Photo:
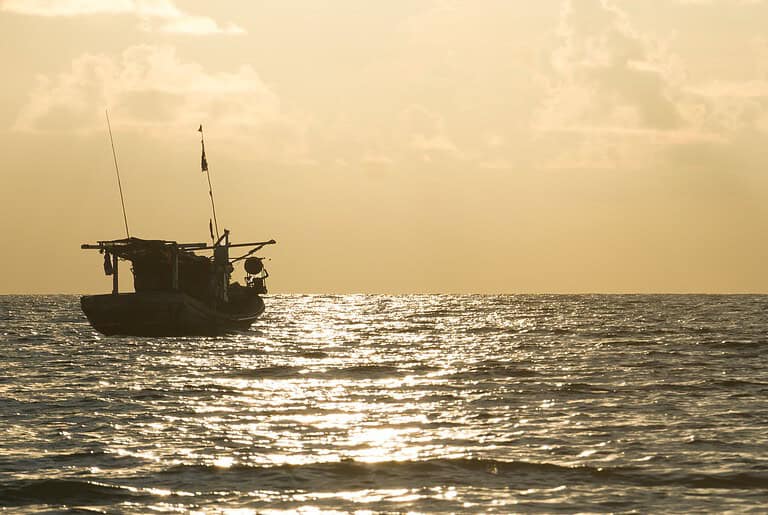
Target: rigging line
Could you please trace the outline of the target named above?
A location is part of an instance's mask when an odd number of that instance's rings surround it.
[[[206,158],[205,163],[205,170],[209,186],[209,194],[211,201],[214,224],[217,240],[220,239],[216,213],[215,204],[210,175]],[[205,156],[204,139],[204,135],[202,125],[200,127],[201,137],[201,141],[203,156]]]
[[[105,113],[108,126],[109,133],[114,163],[116,171],[117,178],[120,196],[121,200],[122,210],[127,238],[130,238],[130,234],[128,225],[123,193],[119,171],[118,162],[116,156],[115,146],[111,129],[111,126],[107,109],[105,109]]]
[[[262,249],[262,248],[266,245],[262,244],[243,255],[238,257],[231,260],[229,261],[234,262],[236,262],[244,259],[258,251]]]
[[[212,209],[214,222],[214,226],[216,233],[217,240],[220,238],[218,227],[215,205],[211,182],[210,175],[209,171],[206,171],[209,187],[209,195],[211,199]]]

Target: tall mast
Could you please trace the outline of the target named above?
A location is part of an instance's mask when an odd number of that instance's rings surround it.
[[[202,150],[201,161],[201,167],[202,171],[206,173],[209,187],[209,194],[211,202],[214,225],[216,233],[216,239],[219,240],[220,238],[215,207],[215,203],[214,198],[208,165],[205,152],[203,128],[201,124],[198,130],[201,134],[201,146]]]
[[[108,110],[105,109],[105,113],[107,122],[114,162],[119,190],[120,195],[125,228],[127,238],[130,238],[125,205],[123,192],[120,177],[118,163],[116,156],[116,152],[109,118],[108,114]]]

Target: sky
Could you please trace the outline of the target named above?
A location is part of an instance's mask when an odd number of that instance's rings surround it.
[[[101,273],[101,255],[79,249],[81,243],[125,237],[105,114],[109,108],[132,237],[206,242],[210,209],[205,175],[201,173],[198,125],[203,124],[220,226],[231,229],[233,241],[278,240],[278,245],[264,250],[272,293],[527,293],[768,292],[768,0],[389,0],[380,3],[349,0],[0,0],[0,53],[4,79],[0,94],[0,153],[4,174],[0,197],[0,293],[77,293],[110,291],[112,281]]]

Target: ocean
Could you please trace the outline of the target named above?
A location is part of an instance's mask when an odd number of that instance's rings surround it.
[[[766,512],[768,504],[768,296],[561,295],[459,296],[454,295],[274,295],[266,297],[267,311],[249,331],[224,337],[164,338],[102,337],[87,324],[76,296],[0,296],[0,505],[10,513],[94,513],[496,512]]]

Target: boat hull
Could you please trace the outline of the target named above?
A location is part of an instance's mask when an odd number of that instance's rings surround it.
[[[264,301],[257,295],[253,295],[235,309],[218,310],[182,292],[163,292],[151,292],[93,295],[81,297],[81,307],[90,323],[96,330],[105,335],[152,336],[172,336],[219,335],[248,329],[252,324],[264,311]]]

